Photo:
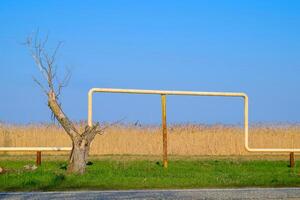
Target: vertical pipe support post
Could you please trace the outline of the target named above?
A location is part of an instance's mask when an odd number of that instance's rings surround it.
[[[290,152],[290,167],[293,168],[295,167],[295,159],[294,152]]]
[[[36,154],[37,152],[36,157],[36,165],[39,166],[41,165],[41,151],[37,151]]]
[[[93,108],[92,109],[93,104],[92,100],[93,94],[93,89],[91,89],[88,93],[88,126],[91,127],[92,127],[93,123],[92,125],[92,116],[93,116],[92,112]]]
[[[167,149],[167,129],[166,112],[166,95],[164,94],[161,95],[162,112],[162,125],[163,141],[163,167],[166,168],[168,167],[167,152],[168,152]]]

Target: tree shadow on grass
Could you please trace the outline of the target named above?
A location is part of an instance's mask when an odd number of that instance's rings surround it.
[[[39,190],[46,191],[51,190],[56,188],[60,188],[58,187],[65,181],[66,177],[63,173],[57,173],[59,174],[54,174],[54,175],[50,182],[46,185],[45,185],[38,187]]]

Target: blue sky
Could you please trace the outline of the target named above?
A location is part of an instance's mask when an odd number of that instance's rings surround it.
[[[156,89],[210,91],[247,92],[250,98],[250,122],[299,122],[300,116],[300,11],[300,1],[126,1],[2,1],[0,3],[0,102],[0,121],[12,123],[50,122],[50,117],[45,98],[33,81],[31,76],[41,77],[27,49],[21,44],[29,34],[39,29],[42,34],[50,33],[49,50],[59,41],[65,42],[58,56],[58,63],[62,68],[67,67],[72,69],[73,73],[69,87],[65,89],[62,98],[63,107],[71,119],[78,120],[86,120],[87,112],[87,91],[92,87]],[[219,123],[242,123],[242,100],[230,98],[194,97],[168,97],[168,122]],[[98,94],[95,96],[94,119],[101,121],[113,121],[123,118],[131,122],[160,123],[160,98],[156,96],[146,96],[107,94]]]

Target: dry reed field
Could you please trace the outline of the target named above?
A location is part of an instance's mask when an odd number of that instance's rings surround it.
[[[244,148],[244,136],[242,127],[226,125],[205,125],[184,124],[180,125],[169,125],[168,130],[168,151],[170,155],[214,155],[218,156],[239,155],[247,155],[254,154],[247,152]],[[137,126],[129,124],[118,124],[105,129],[104,135],[98,135],[92,144],[90,155],[161,155],[162,151],[162,135],[160,126]],[[20,147],[33,146],[70,146],[71,142],[67,135],[64,133],[63,129],[56,125],[41,124],[23,125],[16,125],[0,124],[0,145],[12,147],[16,146]],[[266,125],[262,124],[251,126],[249,131],[250,137],[250,146],[261,148],[300,148],[300,124],[290,125]],[[79,124],[78,126],[84,127]]]

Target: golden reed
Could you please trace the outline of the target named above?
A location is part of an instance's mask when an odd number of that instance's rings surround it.
[[[168,153],[171,155],[217,155],[221,156],[232,155],[251,155],[244,149],[244,136],[242,127],[225,125],[205,125],[184,124],[180,125],[169,125],[168,130]],[[98,135],[92,144],[90,155],[108,155],[112,154],[139,155],[162,155],[162,134],[160,126],[145,126],[126,124],[119,124],[105,129],[104,135]],[[0,146],[22,147],[31,146],[71,146],[70,140],[63,130],[63,129],[56,125],[41,124],[23,125],[16,125],[0,124]],[[300,148],[300,124],[276,125],[266,125],[262,124],[251,126],[249,131],[250,135],[250,146],[260,148]],[[83,127],[79,122],[78,126]]]

